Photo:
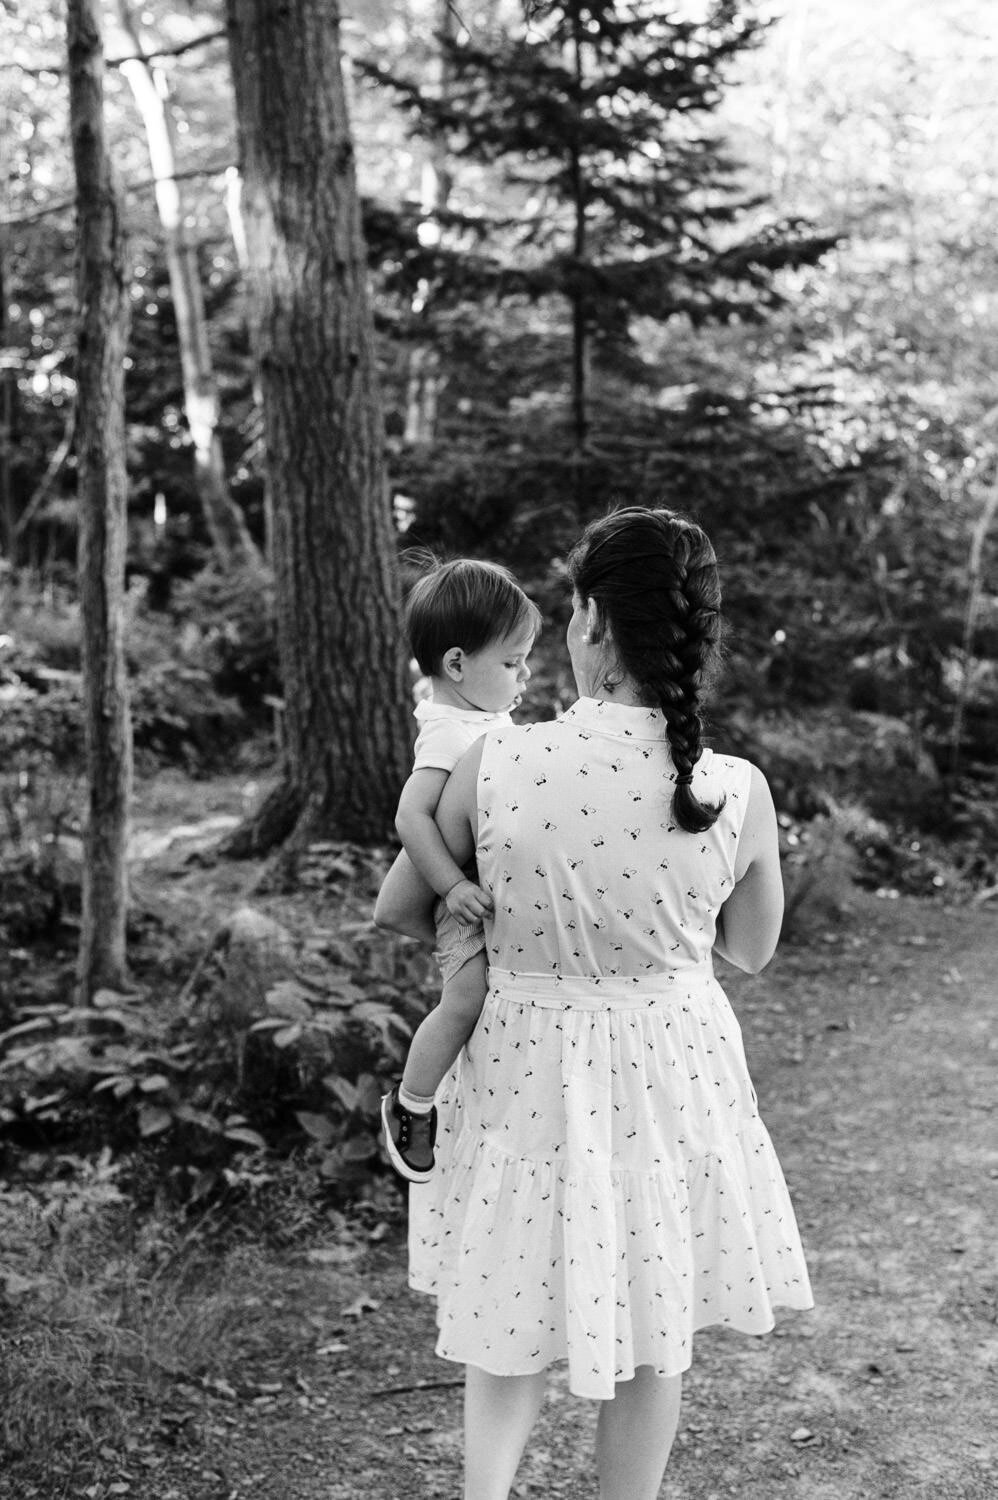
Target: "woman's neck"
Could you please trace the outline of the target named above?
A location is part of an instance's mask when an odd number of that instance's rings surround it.
[[[633,679],[627,677],[617,678],[613,673],[606,675],[601,674],[595,682],[582,690],[582,695],[626,706],[658,707],[649,701],[647,696]]]

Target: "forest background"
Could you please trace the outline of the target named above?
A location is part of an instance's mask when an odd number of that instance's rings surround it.
[[[230,40],[250,5],[106,3],[103,117],[128,237],[122,640],[134,746],[126,973],[80,992],[86,800],[84,629],[77,564],[81,510],[76,269],[79,240],[63,8],[28,0],[0,0],[0,713],[0,1122],[12,1181],[72,1184],[76,1207],[253,1204],[288,1170],[340,1206],[377,1199],[385,1172],[375,1133],[377,1100],[432,989],[420,958],[375,939],[367,919],[409,745],[397,607],[411,545],[507,561],[546,613],[526,715],[553,715],[573,697],[564,641],[564,556],[584,521],[616,502],[676,505],[706,525],[720,557],[729,625],[726,670],[710,712],[710,736],[763,765],[777,796],[789,895],[788,940],[847,925],[853,889],[990,905],[998,883],[998,385],[998,68],[994,21],[979,0],[722,4],[635,7],[641,26],[613,29],[622,6],[356,0],[338,28],[366,252],[375,374],[366,417],[385,438],[358,516],[386,505],[391,533],[344,521],[322,589],[358,620],[381,600],[369,655],[340,643],[301,680],[288,663],[315,653],[279,562],[296,503],[273,472],[275,390],[294,373],[260,343],[260,268],[246,234],[246,95],[238,112]],[[333,678],[336,771],[306,763],[293,810],[281,801],[303,698]],[[307,381],[288,400],[315,432],[331,427],[336,391]],[[42,1286],[17,1243],[0,1260],[11,1305]],[[286,80],[264,82],[258,130],[281,144]],[[301,794],[355,759],[371,796],[324,783],[304,828]],[[176,902],[153,890],[142,860],[154,846],[167,859]],[[571,62],[601,103],[573,114]],[[622,62],[664,82],[653,98],[621,72]],[[327,470],[316,484],[334,518],[341,495]],[[350,556],[354,538],[374,529],[374,554]],[[371,694],[399,707],[375,720]],[[315,355],[303,328],[301,370]]]

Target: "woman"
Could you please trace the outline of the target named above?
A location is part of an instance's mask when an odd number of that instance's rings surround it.
[[[813,1305],[802,1250],[782,1173],[757,1109],[736,1020],[711,970],[712,948],[750,973],[762,969],[776,948],[783,908],[775,813],[767,784],[755,766],[702,748],[700,706],[720,649],[720,591],[713,549],[700,528],[666,510],[623,509],[588,527],[569,562],[574,608],[567,639],[580,700],[555,722],[492,730],[455,767],[437,810],[440,829],[458,864],[476,854],[480,881],[495,905],[488,941],[489,993],[481,1019],[440,1101],[437,1173],[410,1195],[410,1283],[438,1298],[439,1355],[465,1363],[466,1500],[505,1500],[543,1396],[546,1367],[567,1358],[571,1390],[600,1401],[595,1459],[602,1500],[654,1500],[677,1427],[682,1371],[690,1365],[694,1330],[717,1323],[756,1334],[773,1327],[772,1307]],[[426,918],[397,874],[384,888],[376,916],[381,924],[420,933]]]

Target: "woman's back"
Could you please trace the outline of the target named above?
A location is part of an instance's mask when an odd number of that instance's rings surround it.
[[[583,697],[557,721],[495,731],[486,738],[479,777],[478,875],[496,903],[488,950],[492,966],[514,972],[594,978],[636,976],[702,964],[710,957],[718,909],[732,891],[738,837],[747,806],[751,774],[749,762],[704,751],[694,773],[694,790],[702,802],[725,804],[714,825],[702,834],[677,828],[671,814],[674,771],[661,712]]]

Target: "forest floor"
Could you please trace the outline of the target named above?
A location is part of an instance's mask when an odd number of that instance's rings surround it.
[[[721,975],[740,1019],[761,1107],[791,1186],[817,1298],[814,1312],[781,1316],[772,1335],[749,1338],[719,1331],[699,1334],[662,1500],[983,1500],[998,1492],[998,1265],[994,1259],[998,1158],[993,1018],[998,970],[998,924],[993,903],[959,906],[855,893],[850,914],[784,945],[764,975]],[[1,1500],[123,1496],[155,1500],[457,1500],[461,1492],[461,1371],[434,1357],[433,1304],[406,1290],[403,1197],[391,1187],[350,1222],[313,1220],[293,1250],[256,1250],[228,1287],[232,1315],[208,1377],[180,1379],[134,1423],[126,1445],[105,1448],[91,1472],[41,1484],[27,1462],[0,1476]],[[519,1473],[515,1494],[596,1500],[590,1459],[596,1407],[571,1395],[558,1369]],[[176,841],[156,838],[172,813],[168,794],[147,820],[139,881],[147,889],[174,887],[171,902],[230,908],[254,872],[246,865],[180,868]],[[201,807],[201,832],[234,814],[234,791],[223,787]]]

